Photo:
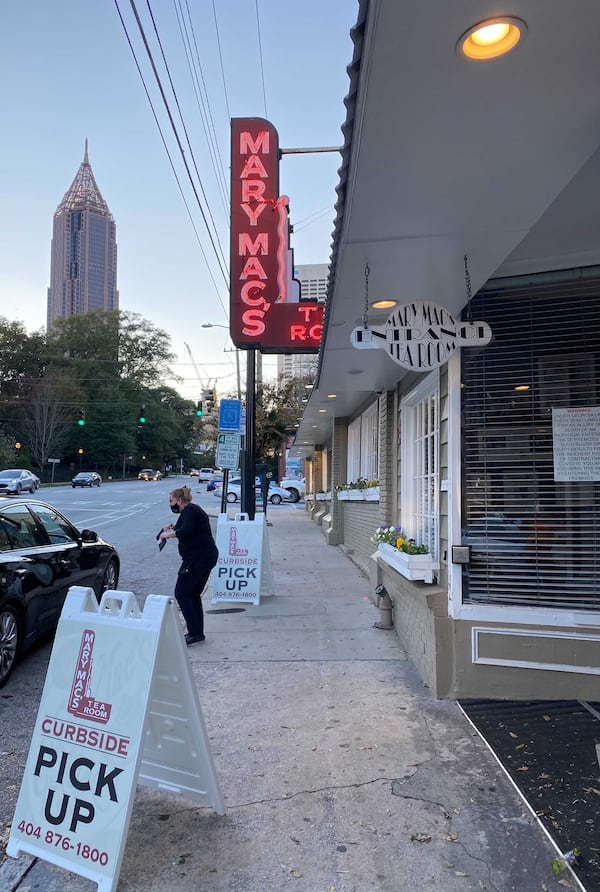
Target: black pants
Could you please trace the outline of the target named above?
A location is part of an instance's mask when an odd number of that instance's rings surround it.
[[[203,635],[204,619],[201,597],[213,567],[188,565],[185,561],[179,570],[175,591],[175,596],[185,620],[188,634],[192,636]]]

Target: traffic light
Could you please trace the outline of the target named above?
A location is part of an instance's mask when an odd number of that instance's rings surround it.
[[[139,419],[139,423],[144,424],[146,421],[146,408],[143,404],[140,408]]]
[[[199,400],[198,402],[197,400],[196,415],[198,417],[202,417],[203,415],[203,405],[201,400]]]
[[[205,389],[203,393],[203,398],[207,415],[211,414],[214,407],[215,401],[215,394],[214,390],[210,389]]]
[[[78,412],[78,425],[82,427],[85,425],[85,411],[82,407]]]

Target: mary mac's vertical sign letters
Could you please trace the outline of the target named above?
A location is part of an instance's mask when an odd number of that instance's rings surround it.
[[[277,130],[267,121],[259,118],[232,119],[231,169],[230,320],[232,341],[240,348],[258,348],[264,352],[317,352],[321,337],[324,307],[313,301],[302,301],[299,282],[292,279],[293,257],[289,246],[288,197],[279,195],[279,146]]]

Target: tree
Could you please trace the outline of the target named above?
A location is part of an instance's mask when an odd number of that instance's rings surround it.
[[[2,429],[10,442],[20,441],[26,437],[23,423],[25,410],[29,403],[29,393],[31,380],[37,380],[43,374],[44,364],[44,335],[40,332],[30,336],[21,322],[12,322],[0,316],[0,418]],[[14,456],[10,463],[14,464]],[[10,448],[14,451],[14,445]]]
[[[39,378],[43,373],[45,365],[45,337],[42,331],[29,336],[22,322],[11,322],[4,317],[0,317],[0,384],[2,396],[9,399],[17,393],[21,382],[25,378]]]
[[[23,325],[0,318],[0,404],[2,422],[8,441],[23,441],[27,452],[40,468],[52,452],[71,462],[80,461],[109,473],[122,466],[125,456],[149,454],[156,465],[161,466],[168,460],[185,459],[193,437],[194,405],[165,384],[174,359],[168,334],[137,314],[120,311],[106,312],[99,311],[57,320],[47,336],[42,332],[28,336]],[[140,424],[140,407],[145,405],[148,421]],[[85,425],[78,424],[80,410],[85,412]]]
[[[279,455],[284,447],[285,443],[302,411],[302,398],[306,392],[305,387],[306,379],[294,378],[284,383],[280,381],[273,384],[264,384],[257,394],[256,407],[256,451],[263,459],[272,458],[273,474],[277,473]]]
[[[125,454],[162,453],[171,442],[170,428],[178,427],[177,417],[169,418],[169,400],[163,401],[164,380],[170,373],[169,367],[175,359],[168,334],[138,314],[121,311],[98,312],[57,320],[49,334],[48,344],[52,369],[77,378],[82,391],[81,404],[86,413],[86,425],[82,428],[73,423],[68,433],[67,448],[74,457],[82,448],[87,462],[109,471],[121,465]],[[139,417],[141,405],[148,405],[149,423],[140,431]],[[162,435],[157,433],[159,416]],[[74,422],[77,407],[72,405]]]
[[[111,312],[98,311],[56,320],[48,336],[48,347],[55,363],[61,362],[75,371],[80,381],[112,380],[120,378],[140,387],[155,387],[162,383],[167,376],[171,377],[169,366],[177,358],[171,350],[169,335],[163,330],[158,328],[139,314],[116,310]]]
[[[28,393],[29,399],[23,411],[22,427],[32,461],[42,471],[48,459],[53,455],[61,456],[68,439],[68,425],[73,422],[71,405],[81,399],[81,391],[72,379],[65,377],[59,380],[43,378],[29,382]]]

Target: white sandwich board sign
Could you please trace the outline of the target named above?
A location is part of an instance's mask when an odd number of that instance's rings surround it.
[[[99,606],[91,588],[73,587],[69,590],[60,618],[7,848],[10,857],[25,851],[96,882],[100,891],[112,892],[117,886],[137,784],[148,785],[212,807],[219,815],[225,812],[179,619],[172,598],[148,595],[142,613],[132,592],[105,592]]]
[[[222,601],[250,602],[255,605],[259,604],[261,594],[273,594],[273,581],[267,529],[264,514],[256,514],[255,519],[251,521],[246,513],[238,513],[232,520],[225,514],[220,514],[217,522],[216,541],[219,553],[218,561],[213,573],[213,585],[212,604]]]

